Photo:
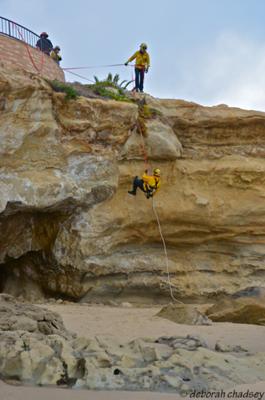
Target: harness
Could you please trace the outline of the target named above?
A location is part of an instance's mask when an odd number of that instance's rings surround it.
[[[156,191],[158,187],[158,183],[160,181],[155,177],[154,176],[155,182],[155,186],[150,186],[148,183],[144,182],[144,188],[146,193],[152,196],[155,191]]]

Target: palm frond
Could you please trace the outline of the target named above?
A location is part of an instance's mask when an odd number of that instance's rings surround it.
[[[123,89],[126,89],[130,84],[134,82],[134,80],[131,80],[127,82],[123,87]]]
[[[120,80],[119,74],[115,74],[115,76],[113,78],[113,82],[114,84],[118,84],[119,78]]]
[[[112,82],[113,79],[112,74],[113,73],[109,73],[106,80],[109,82]]]

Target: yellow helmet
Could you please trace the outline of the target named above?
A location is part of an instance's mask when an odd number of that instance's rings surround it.
[[[153,171],[154,176],[156,176],[160,177],[161,172],[159,168],[155,168]]]
[[[140,48],[144,50],[148,49],[147,48],[147,44],[145,43],[141,43]]]

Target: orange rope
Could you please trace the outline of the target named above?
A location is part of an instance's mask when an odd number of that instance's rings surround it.
[[[141,126],[140,127],[140,123],[138,123],[138,129],[140,133],[141,138],[141,142],[140,146],[143,156],[145,165],[145,169],[149,171],[151,168],[151,166],[148,161],[148,154],[146,149],[145,144],[144,138]]]
[[[31,62],[34,67],[39,74],[41,74],[44,64],[44,54],[42,51],[41,62],[41,68],[39,69],[36,64],[30,51],[28,43],[27,43],[19,29],[17,25],[13,23],[12,23],[13,25],[16,29],[18,33],[21,38],[21,40],[25,43],[28,55]]]

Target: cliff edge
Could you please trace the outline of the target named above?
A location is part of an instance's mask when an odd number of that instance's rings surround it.
[[[133,177],[142,173],[144,169],[141,137],[138,126],[143,128],[145,146],[150,162],[162,170],[162,188],[154,199],[167,245],[174,295],[180,299],[202,301],[226,295],[250,286],[261,286],[265,273],[265,208],[264,163],[265,145],[265,113],[231,108],[225,105],[206,107],[179,100],[161,100],[145,95],[143,112],[141,97],[128,102],[82,97],[67,101],[64,94],[54,92],[49,83],[33,74],[0,68],[0,228],[0,291],[32,300],[52,296],[84,301],[109,299],[118,301],[167,302],[169,298],[164,254],[158,229],[151,202],[140,193],[134,198],[127,194]]]

